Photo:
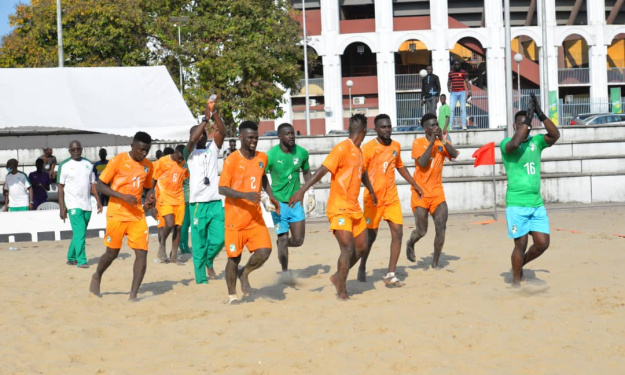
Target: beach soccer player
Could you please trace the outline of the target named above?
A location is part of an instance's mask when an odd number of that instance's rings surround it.
[[[153,182],[154,189],[158,188],[159,193],[156,199],[156,209],[158,213],[158,227],[162,229],[161,235],[159,239],[159,249],[157,257],[160,262],[166,263],[170,261],[179,265],[177,254],[181,235],[181,228],[184,218],[185,205],[184,200],[183,181],[189,177],[188,171],[185,167],[183,153],[184,145],[178,145],[174,153],[163,156],[154,163]],[[167,256],[166,247],[166,243],[170,234],[172,234],[172,249],[169,257]]]
[[[141,201],[142,193],[152,188],[153,165],[146,157],[150,149],[152,140],[149,134],[141,131],[136,133],[133,139],[130,151],[119,154],[112,158],[98,179],[97,186],[97,191],[110,197],[107,212],[107,223],[104,242],[107,250],[101,257],[96,270],[92,277],[90,291],[93,295],[100,296],[101,277],[119,254],[123,238],[126,237],[128,246],[135,252],[135,258],[133,269],[133,276],[129,300],[136,301],[139,288],[145,275],[147,264],[148,239],[149,235],[145,214],[145,209],[151,209],[154,205],[153,197],[148,196],[143,206]]]
[[[280,143],[271,148],[267,153],[268,160],[266,171],[271,177],[271,188],[280,206],[279,213],[272,211],[271,213],[277,236],[278,258],[283,272],[288,271],[289,247],[298,247],[302,245],[305,237],[305,212],[301,202],[297,202],[294,207],[290,207],[288,203],[290,198],[300,187],[300,170],[303,174],[304,180],[308,181],[311,176],[308,151],[295,143],[295,134],[293,126],[287,122],[278,126],[278,136]],[[308,196],[312,200],[308,206],[310,210],[314,209],[314,196],[310,190]]]
[[[219,182],[219,192],[226,197],[225,202],[225,243],[228,259],[226,267],[226,280],[229,298],[229,304],[236,304],[240,302],[236,292],[237,275],[240,279],[243,298],[249,296],[251,292],[251,287],[249,281],[249,274],[263,265],[271,254],[272,249],[270,236],[264,221],[261,206],[261,187],[267,193],[273,206],[279,214],[280,207],[272,192],[265,170],[267,163],[267,157],[265,153],[256,151],[258,140],[258,125],[251,121],[243,121],[239,127],[240,149],[229,155],[224,161],[222,173]],[[248,251],[252,254],[247,264],[240,269],[238,268],[242,255],[243,247],[247,247]]]
[[[427,232],[428,226],[428,214],[433,217],[435,228],[434,251],[432,263],[433,268],[437,267],[445,240],[446,225],[448,217],[448,208],[442,183],[442,173],[445,159],[455,159],[459,153],[450,143],[444,140],[442,130],[439,126],[436,115],[432,113],[424,114],[421,121],[426,136],[414,139],[412,147],[412,157],[415,161],[414,181],[421,187],[423,192],[422,196],[413,191],[411,198],[411,205],[414,215],[416,228],[412,232],[406,244],[406,253],[409,261],[416,262],[414,246]]]
[[[379,114],[374,120],[375,129],[377,137],[364,144],[361,149],[363,154],[364,166],[377,198],[377,205],[374,205],[368,190],[364,190],[364,215],[367,227],[368,241],[367,251],[362,255],[358,272],[358,280],[362,282],[366,281],[366,263],[373,244],[376,239],[380,222],[384,220],[388,223],[391,234],[390,259],[387,273],[383,279],[386,285],[393,287],[400,287],[404,285],[395,275],[396,267],[401,249],[403,232],[403,216],[395,179],[396,171],[411,185],[413,192],[421,196],[423,193],[421,189],[410,175],[401,158],[401,145],[396,141],[391,139],[392,127],[390,117],[385,114]]]
[[[189,184],[189,204],[191,228],[192,252],[195,280],[197,284],[208,284],[208,278],[213,279],[217,277],[214,268],[213,261],[224,246],[224,210],[221,196],[219,190],[218,157],[225,138],[226,131],[224,123],[219,115],[215,110],[215,105],[218,99],[215,95],[207,100],[201,124],[194,126],[190,129],[190,138],[183,152],[190,173]],[[210,133],[213,141],[207,141]],[[209,122],[214,120],[214,127]]]
[[[335,146],[320,167],[306,183],[290,198],[289,203],[292,207],[303,200],[305,192],[330,171],[331,176],[330,192],[326,207],[326,213],[332,230],[340,248],[340,254],[337,264],[337,271],[330,278],[336,289],[338,299],[343,300],[349,299],[346,289],[346,282],[349,270],[367,250],[367,238],[366,225],[363,213],[358,201],[362,181],[369,191],[374,206],[378,203],[374,190],[368,180],[366,172],[363,167],[363,158],[360,146],[366,135],[367,118],[361,114],[354,114],[349,121],[349,137]]]
[[[541,256],[550,245],[550,235],[549,220],[543,202],[540,189],[541,185],[541,154],[544,149],[556,143],[560,136],[560,132],[553,122],[543,113],[535,96],[532,95],[528,110],[515,113],[514,135],[503,140],[500,145],[504,165],[507,177],[506,206],[506,219],[509,238],[514,239],[514,247],[511,257],[511,262],[513,274],[512,286],[518,287],[523,278],[523,266],[533,260]],[[547,134],[530,135],[532,119],[535,113],[544,126]],[[529,234],[533,238],[533,243],[527,250]]]
[[[72,236],[67,255],[67,264],[81,268],[88,268],[86,253],[86,230],[92,214],[91,195],[95,196],[98,215],[103,209],[96,187],[95,175],[92,163],[88,160],[82,157],[83,148],[78,140],[72,140],[69,145],[70,157],[59,164],[57,175],[59,208],[60,212],[60,218],[64,221],[69,217],[72,230]]]

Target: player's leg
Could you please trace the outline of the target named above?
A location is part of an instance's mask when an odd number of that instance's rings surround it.
[[[133,276],[129,298],[129,301],[137,301],[137,297],[138,291],[146,272],[147,264],[147,250],[137,249],[133,249],[135,253],[135,261],[133,267]]]
[[[169,236],[174,228],[174,213],[169,213],[165,215],[161,215],[161,219],[164,220],[165,225],[162,229],[161,235],[159,240],[159,244],[158,259],[162,262],[167,262],[170,260],[167,256],[166,247],[166,243]]]
[[[389,261],[388,272],[391,273],[395,272],[401,249],[401,245],[403,236],[403,224],[398,224],[390,221],[388,222],[391,235],[390,257]]]
[[[214,267],[214,260],[217,256],[224,246],[225,240],[225,234],[224,211],[221,201],[208,203],[211,217],[208,226],[208,244],[206,264],[206,270],[210,279],[215,279],[217,276]]]
[[[406,251],[407,259],[412,262],[416,262],[416,258],[414,248],[415,244],[427,233],[428,225],[428,216],[429,212],[426,208],[422,207],[416,207],[414,211],[415,229],[411,233],[406,245]]]
[[[203,216],[204,203],[195,203],[190,205],[191,211],[191,237],[193,250],[192,255],[194,270],[195,280],[197,284],[205,284],[209,282],[206,274],[206,266],[209,241],[208,236],[209,220]]]
[[[542,255],[546,251],[549,246],[550,242],[549,222],[546,210],[545,210],[544,206],[533,208],[529,221],[529,229],[533,239],[533,245],[530,247],[525,255],[523,264],[526,264]]]
[[[241,287],[244,296],[251,294],[251,286],[249,282],[249,274],[263,265],[267,260],[272,252],[271,245],[271,241],[268,230],[265,226],[259,226],[243,231],[242,236],[243,243],[252,254],[248,262],[239,272],[239,278],[241,282]]]
[[[88,224],[90,220],[91,215],[91,211],[76,210],[79,211],[76,216],[77,216],[77,230],[73,229],[73,237],[79,236],[76,239],[77,241],[75,249],[76,251],[76,256],[77,266],[81,268],[89,268],[87,263],[86,250],[86,232]]]
[[[346,291],[346,281],[350,266],[351,260],[356,259],[355,254],[355,240],[352,232],[345,230],[334,230],[334,234],[340,249],[340,254],[337,263],[337,271],[330,278],[336,289],[337,297],[341,300],[348,300],[349,297]]]
[[[79,223],[80,221],[76,209],[67,210],[67,215],[69,219],[72,230],[72,238],[70,242],[67,254],[67,265],[73,266],[78,264],[77,259],[78,238],[80,234],[76,232],[78,232]]]
[[[178,262],[178,252],[181,236],[181,226],[184,220],[185,207],[181,204],[182,205],[174,206],[174,227],[172,233],[172,247],[170,257],[170,261],[176,264],[183,264]]]
[[[358,281],[362,282],[366,282],[366,263],[369,255],[371,251],[372,246],[376,239],[377,238],[378,228],[372,229],[367,228],[366,232],[367,236],[367,248],[364,253],[360,259],[360,263],[357,277]]]
[[[433,256],[432,267],[437,268],[439,260],[444,244],[445,240],[446,225],[448,217],[448,207],[445,201],[444,201],[438,205],[432,214],[435,227],[434,253]]]
[[[523,273],[522,268],[525,261],[529,235],[530,231],[530,218],[534,208],[522,207],[513,207],[506,207],[506,222],[509,238],[514,239],[514,248],[511,255],[511,263],[513,274],[512,287],[518,287],[523,278]],[[547,225],[547,233],[548,231],[548,223]]]
[[[241,258],[240,254],[235,257],[231,257],[228,254],[228,259],[225,270],[225,275],[228,292],[229,297],[229,301],[231,304],[235,301],[239,301],[236,292],[236,287],[238,268]]]
[[[98,296],[100,296],[100,292],[101,278],[104,273],[116,258],[119,254],[123,238],[126,233],[127,222],[122,222],[111,220],[107,220],[107,227],[106,227],[104,243],[106,247],[105,253],[101,256],[91,281],[89,289],[91,294]]]
[[[181,233],[179,245],[179,249],[182,254],[186,254],[190,253],[189,244],[189,237],[190,221],[189,204],[185,202],[185,210],[183,222],[181,229]]]
[[[514,248],[511,255],[511,264],[513,273],[513,277],[512,286],[517,288],[520,284],[522,277],[522,268],[524,263],[525,253],[527,247],[528,241],[528,236],[527,234],[520,237],[514,239]]]
[[[288,220],[288,214],[290,207],[286,204],[280,202],[280,213],[273,211],[271,214],[277,237],[278,258],[282,272],[288,271],[288,248],[290,240],[289,235],[290,224]]]

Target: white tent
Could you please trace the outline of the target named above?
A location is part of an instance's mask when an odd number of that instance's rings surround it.
[[[41,127],[50,128],[63,128],[127,136],[132,136],[138,131],[144,131],[150,134],[153,139],[179,141],[188,139],[189,128],[197,123],[164,66],[160,66],[148,67],[48,68],[0,69],[0,128]]]

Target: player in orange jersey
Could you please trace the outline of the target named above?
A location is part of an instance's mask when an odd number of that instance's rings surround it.
[[[183,155],[184,145],[178,145],[174,153],[166,155],[157,160],[154,164],[153,184],[155,190],[158,186],[159,193],[156,199],[156,208],[159,216],[158,227],[162,229],[161,235],[159,239],[159,244],[158,259],[165,263],[169,261],[178,264],[177,253],[181,232],[181,226],[184,219],[185,211],[183,184],[184,180],[188,178],[189,174],[184,165],[184,159]],[[172,248],[170,257],[167,257],[166,248],[166,240],[172,232]]]
[[[420,196],[424,193],[410,175],[401,158],[401,146],[398,142],[391,139],[392,127],[390,117],[385,114],[379,114],[374,121],[377,137],[363,145],[361,149],[364,157],[364,166],[370,181],[375,191],[378,203],[374,206],[368,191],[364,191],[364,214],[367,226],[368,240],[368,247],[361,259],[358,274],[358,280],[362,282],[366,281],[366,263],[373,244],[376,239],[380,221],[384,220],[388,222],[391,235],[390,259],[387,274],[383,279],[387,286],[400,287],[404,285],[395,275],[395,271],[401,249],[403,230],[403,216],[395,179],[395,170],[411,185],[414,192]]]
[[[133,268],[133,277],[129,300],[136,301],[139,288],[146,272],[147,262],[148,239],[149,233],[144,211],[154,206],[154,201],[148,199],[143,206],[140,200],[144,189],[152,189],[153,164],[145,158],[151,147],[151,136],[144,132],[137,132],[134,136],[130,151],[119,154],[110,160],[106,168],[101,174],[97,183],[97,191],[110,197],[107,213],[107,224],[104,242],[106,246],[106,251],[101,257],[90,284],[90,293],[100,297],[101,276],[118,256],[122,243],[123,237],[127,238],[128,246],[135,251],[135,260]]]
[[[266,153],[256,151],[258,140],[258,125],[251,121],[244,121],[239,127],[239,138],[241,142],[241,148],[231,154],[225,159],[219,183],[219,193],[225,196],[225,244],[228,261],[226,267],[226,279],[229,297],[229,304],[236,304],[240,302],[236,292],[236,280],[238,274],[244,298],[252,292],[248,277],[251,272],[259,268],[265,263],[272,251],[270,236],[262,215],[261,206],[261,187],[265,190],[279,214],[279,204],[272,192],[265,170],[268,161]],[[252,254],[248,263],[239,270],[239,266],[244,245]]]
[[[412,231],[406,246],[407,257],[412,263],[416,261],[414,246],[427,232],[428,222],[428,213],[432,215],[434,221],[436,233],[434,243],[434,253],[431,267],[438,267],[438,263],[445,239],[446,224],[448,216],[448,209],[442,184],[442,172],[445,158],[452,159],[458,157],[458,152],[450,143],[445,141],[435,114],[429,113],[423,116],[421,122],[425,132],[425,137],[418,138],[413,141],[412,152],[412,157],[415,161],[415,168],[414,179],[423,191],[423,195],[419,196],[414,192],[412,193],[411,204],[414,213],[416,229]]]
[[[346,282],[349,270],[367,250],[367,240],[366,225],[362,210],[358,201],[362,181],[370,192],[373,205],[377,205],[377,199],[363,166],[363,156],[359,147],[365,137],[367,118],[361,114],[356,114],[349,119],[349,137],[335,146],[320,167],[313,175],[289,200],[289,205],[293,206],[298,202],[302,202],[305,191],[323,178],[329,171],[332,175],[329,196],[326,207],[327,216],[341,252],[337,264],[337,272],[330,278],[336,289],[338,299],[343,300],[349,299],[346,289]]]

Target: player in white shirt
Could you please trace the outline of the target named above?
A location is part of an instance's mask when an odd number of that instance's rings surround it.
[[[17,170],[18,166],[18,161],[15,159],[9,159],[6,164],[7,174],[5,178],[5,184],[3,190],[5,200],[4,211],[26,211],[32,209],[33,201],[33,193],[31,184],[27,176],[22,172]]]
[[[69,152],[71,157],[60,163],[57,176],[59,206],[60,204],[60,218],[64,221],[69,216],[73,233],[67,256],[67,265],[75,265],[80,268],[89,268],[86,256],[86,231],[91,215],[91,194],[96,198],[98,213],[102,213],[102,207],[99,196],[96,190],[96,182],[92,162],[82,157],[82,147],[80,141],[72,140],[69,146]]]

